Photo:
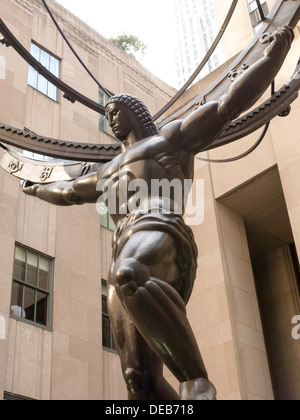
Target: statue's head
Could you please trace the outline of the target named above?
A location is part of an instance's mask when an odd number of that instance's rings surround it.
[[[106,117],[116,137],[120,140],[124,140],[130,131],[134,130],[134,129],[140,133],[139,137],[144,138],[159,134],[148,110],[141,100],[134,96],[126,94],[119,94],[110,98],[106,105]],[[116,121],[114,123],[114,116]]]

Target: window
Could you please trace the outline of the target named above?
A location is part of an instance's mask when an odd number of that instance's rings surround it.
[[[8,400],[27,401],[37,401],[33,399],[28,397],[22,396],[8,392],[4,391],[3,396],[3,400]]]
[[[112,131],[105,116],[106,115],[100,115],[99,122],[99,129],[112,136],[114,136]],[[100,89],[99,90],[99,104],[105,107],[105,106],[109,99],[107,95]]]
[[[22,153],[25,157],[36,160],[43,161],[50,161],[50,162],[54,160],[54,158],[36,153],[23,150]]]
[[[104,203],[101,203],[100,206],[100,222],[101,226],[111,231],[114,231],[116,226],[115,225],[112,219],[107,210],[107,208]]]
[[[108,316],[107,295],[107,282],[104,280],[102,280],[102,335],[103,347],[111,350],[116,351],[114,340],[112,333],[109,315]]]
[[[31,152],[27,150],[22,150],[22,154],[26,157],[32,159],[40,161],[45,161],[45,162],[49,161],[50,162],[56,160],[56,161],[60,161],[60,159],[55,159],[49,156],[43,155],[33,152]],[[32,131],[25,127],[24,126],[24,131],[31,134],[36,135],[36,133],[32,132]]]
[[[44,77],[35,70],[29,65],[28,84],[30,86],[42,93],[54,101],[58,101],[58,89]],[[59,78],[60,76],[60,61],[56,58],[35,44],[31,42],[31,55],[38,61],[48,70],[55,76]]]
[[[261,6],[261,9],[264,15],[267,16],[269,12],[268,6],[266,2],[266,0],[247,0],[252,25],[254,28],[258,26],[262,21],[263,20],[261,14],[259,6]]]
[[[19,245],[16,245],[15,250],[13,273],[13,278],[11,300],[11,317],[48,329],[51,329],[50,308],[52,299],[51,297],[53,270],[53,259],[51,259]]]

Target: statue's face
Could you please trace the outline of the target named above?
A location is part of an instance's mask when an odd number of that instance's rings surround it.
[[[133,113],[126,106],[116,103],[112,103],[107,106],[106,113],[106,117],[111,128],[114,134],[118,140],[122,141],[126,140],[131,131],[132,131],[137,123],[136,119]]]

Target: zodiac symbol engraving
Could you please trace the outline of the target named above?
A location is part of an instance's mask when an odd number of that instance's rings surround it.
[[[40,177],[41,182],[45,182],[46,180],[50,178],[53,171],[53,168],[49,167],[45,167]]]
[[[14,174],[22,170],[24,165],[21,161],[15,160],[11,160],[11,161],[8,166],[8,169],[11,174]]]

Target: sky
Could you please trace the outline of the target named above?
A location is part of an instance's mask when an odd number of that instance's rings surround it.
[[[174,12],[173,7],[173,0],[139,0],[55,0],[78,17],[102,35],[107,38],[115,37],[125,32],[139,37],[148,47],[144,59],[139,61],[153,73],[170,85],[176,87],[176,74],[175,63],[176,37]]]

